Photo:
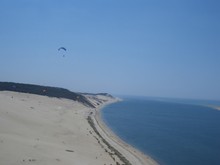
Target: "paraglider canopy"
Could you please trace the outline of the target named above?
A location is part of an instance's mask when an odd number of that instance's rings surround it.
[[[67,49],[65,47],[61,47],[57,50],[59,51],[62,50],[66,51]]]
[[[65,57],[65,53],[64,55],[63,52],[64,50],[66,53],[67,49],[65,47],[61,47],[57,50],[62,52],[63,56],[64,57]],[[61,50],[62,50],[63,51],[61,51]]]

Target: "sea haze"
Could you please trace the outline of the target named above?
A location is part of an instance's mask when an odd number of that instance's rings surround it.
[[[122,101],[108,106],[103,109],[102,114],[103,119],[108,126],[122,139],[133,146],[137,148],[157,161],[160,165],[220,165],[220,111],[201,105],[207,102],[200,101],[200,105],[192,104],[192,100],[187,103],[186,99],[183,104],[171,99],[162,100],[146,98],[126,98]]]

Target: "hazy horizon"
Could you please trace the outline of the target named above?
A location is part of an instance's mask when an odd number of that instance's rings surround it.
[[[116,95],[128,95],[175,98],[220,100],[220,18],[220,2],[216,0],[184,0],[176,1],[172,0],[164,1],[143,0],[137,1],[106,1],[96,0],[92,1],[84,0],[80,1],[72,0],[57,1],[47,0],[43,1],[37,0],[30,1],[26,0],[1,0],[0,5],[0,18],[1,22],[0,31],[1,40],[0,81],[9,82],[25,83],[66,88],[72,91],[97,93],[106,92]],[[64,52],[58,51],[58,47],[64,47],[68,50]]]

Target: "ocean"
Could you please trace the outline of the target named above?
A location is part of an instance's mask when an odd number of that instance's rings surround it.
[[[123,140],[146,154],[150,156],[160,164],[164,165],[220,165],[220,111],[202,105],[212,105],[210,104],[220,105],[220,102],[216,101],[199,101],[171,99],[163,99],[135,97],[129,97],[120,102],[115,103],[107,106],[100,112],[105,123]]]

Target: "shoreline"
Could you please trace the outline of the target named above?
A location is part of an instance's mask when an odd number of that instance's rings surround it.
[[[0,93],[0,101],[1,105],[0,110],[0,146],[3,150],[0,150],[0,164],[24,165],[28,163],[55,165],[63,164],[67,165],[72,164],[78,165],[82,164],[111,165],[158,165],[155,161],[128,144],[115,135],[108,126],[106,126],[101,117],[100,111],[106,106],[120,100],[107,96],[100,95],[90,97],[90,101],[97,107],[93,108],[84,105],[80,102],[67,99],[53,98],[33,94],[14,92],[4,91]]]
[[[118,151],[133,165],[159,165],[158,163],[149,156],[143,153],[137,149],[132,146],[121,139],[106,125],[101,116],[101,112],[105,107],[109,105],[117,102],[122,100],[120,100],[116,99],[98,107],[96,109],[94,114],[89,115],[92,119],[97,130],[106,141],[114,148]]]
[[[114,156],[112,156],[109,149],[101,140],[90,126],[87,120],[87,118],[90,113],[94,109],[84,105],[77,101],[73,101],[68,99],[54,98],[33,94],[14,92],[4,91],[0,93],[0,149],[0,164],[23,165],[30,164],[65,165],[71,165],[69,164],[79,165],[83,164],[90,165],[120,165],[124,164]]]
[[[216,110],[220,110],[220,106],[211,105],[207,106]]]

